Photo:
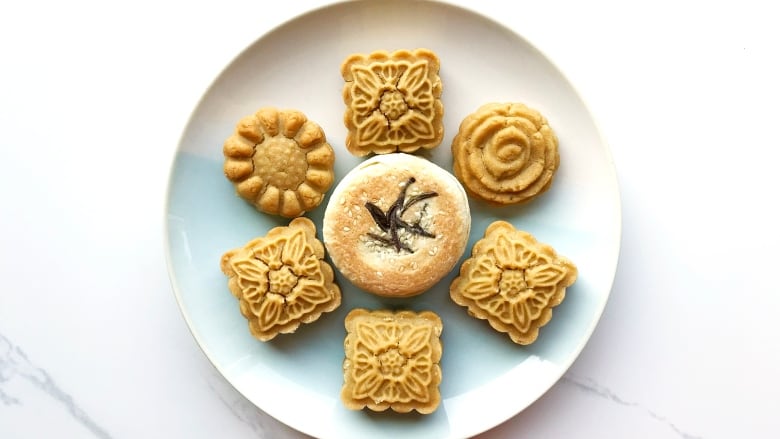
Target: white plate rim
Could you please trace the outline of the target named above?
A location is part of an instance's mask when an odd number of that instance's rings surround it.
[[[617,176],[611,151],[595,116],[574,86],[552,60],[517,32],[503,22],[462,5],[453,4],[438,0],[427,0],[428,2],[488,20],[538,51],[540,56],[564,77],[588,113],[600,140],[605,158],[611,167],[615,193],[612,193],[616,223],[614,246],[608,253],[613,255],[609,270],[612,274],[608,290],[591,323],[583,332],[583,336],[565,365],[555,377],[524,406],[473,428],[459,430],[451,437],[472,437],[497,426],[523,411],[541,397],[558,381],[577,359],[589,341],[599,322],[610,297],[619,260],[622,235],[622,210]],[[353,3],[349,0],[333,2],[302,12],[267,30],[234,56],[219,72],[203,92],[188,117],[181,134],[169,169],[169,179],[165,199],[163,221],[163,236],[166,265],[172,290],[181,314],[185,321],[189,330],[196,342],[211,364],[236,391],[252,402],[252,398],[236,385],[218,365],[210,349],[194,330],[194,322],[183,306],[182,293],[173,266],[173,257],[170,244],[170,231],[168,217],[172,192],[172,178],[185,134],[192,121],[194,114],[219,78],[246,52],[267,36],[304,17],[341,5]],[[258,407],[286,425],[308,435],[318,436],[320,432],[315,428],[285,422],[284,417],[274,412],[273,407]],[[410,2],[414,0],[400,0]]]

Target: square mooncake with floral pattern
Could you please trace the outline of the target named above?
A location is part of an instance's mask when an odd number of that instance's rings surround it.
[[[434,313],[429,311],[422,312],[354,309],[345,318],[347,334],[345,341],[344,383],[340,397],[347,408],[355,410],[367,408],[373,411],[384,411],[389,408],[396,412],[405,413],[415,410],[423,415],[436,411],[441,399],[439,387],[442,378],[440,363],[442,348],[440,337],[443,327],[441,319]]]
[[[376,51],[369,54],[352,54],[346,58],[341,67],[341,73],[344,80],[343,97],[346,107],[344,122],[348,131],[346,146],[350,153],[357,156],[365,156],[371,153],[382,154],[397,152],[411,153],[421,148],[430,149],[439,145],[443,138],[444,129],[443,124],[442,83],[439,76],[440,62],[436,54],[430,50],[421,48],[413,50],[398,50],[394,52]]]
[[[462,263],[459,274],[451,283],[450,296],[455,303],[467,308],[468,314],[476,318],[485,320],[497,331],[507,333],[513,342],[522,345],[532,344],[537,338],[540,329],[552,319],[553,308],[561,304],[565,297],[567,288],[575,282],[578,273],[577,268],[570,260],[560,255],[549,245],[538,242],[534,236],[527,232],[518,230],[509,222],[498,220],[488,226],[483,237],[474,244],[471,256]]]
[[[228,278],[228,289],[239,301],[240,312],[247,320],[251,334],[260,341],[269,341],[281,333],[292,333],[302,324],[312,323],[320,318],[321,314],[335,310],[341,304],[341,290],[335,282],[333,269],[325,260],[325,247],[316,237],[315,224],[305,216],[291,220],[288,226],[275,227],[264,236],[252,240],[242,247],[226,252],[221,259],[220,268]]]

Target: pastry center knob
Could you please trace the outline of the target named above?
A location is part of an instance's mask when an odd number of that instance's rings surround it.
[[[301,163],[306,163],[306,156],[295,140],[280,136],[269,139],[262,146],[265,150],[263,154],[255,154],[255,166],[259,175],[268,185],[275,186],[280,189],[296,189],[305,179],[306,167],[298,165]]]
[[[522,299],[524,293],[528,290],[528,286],[526,282],[525,271],[521,269],[507,269],[502,274],[499,283],[499,290],[504,297],[511,301],[516,301]]]
[[[285,296],[291,292],[293,288],[297,283],[298,279],[296,275],[292,271],[290,267],[286,266],[282,266],[279,270],[272,270],[268,273],[270,284],[270,292],[280,294]]]
[[[396,377],[402,375],[403,369],[407,361],[406,357],[400,353],[397,348],[393,348],[377,356],[381,365],[381,371],[384,376],[394,376]]]
[[[380,112],[391,120],[396,120],[408,111],[408,106],[405,101],[402,94],[396,90],[388,91],[383,93],[380,99]]]

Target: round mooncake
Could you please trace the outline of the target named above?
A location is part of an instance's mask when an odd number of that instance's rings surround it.
[[[469,194],[490,204],[498,206],[524,203],[530,201],[549,189],[559,165],[558,139],[546,119],[540,112],[521,103],[490,103],[484,105],[464,119],[452,143],[453,167],[454,174],[464,185]]]
[[[406,297],[422,293],[430,288],[450,272],[465,250],[469,235],[471,220],[467,196],[464,189],[453,175],[426,159],[402,153],[373,156],[352,170],[339,182],[328,202],[323,221],[323,241],[335,267],[352,283],[363,290],[385,297]]]
[[[333,169],[335,157],[333,149],[327,142],[322,128],[297,110],[282,110],[272,107],[265,107],[239,121],[234,132],[225,142],[223,147],[225,176],[234,184],[237,193],[261,212],[292,218],[297,217],[317,207],[324,200],[324,195],[333,183],[334,174]]]

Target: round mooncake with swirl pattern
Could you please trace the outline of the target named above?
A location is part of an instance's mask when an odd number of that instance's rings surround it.
[[[452,144],[454,174],[464,185],[469,194],[494,205],[520,204],[529,201],[549,188],[559,164],[558,139],[546,120],[539,112],[520,103],[490,103],[484,105],[463,120]]]
[[[327,143],[323,130],[298,110],[281,110],[271,107],[265,107],[239,121],[233,134],[224,142],[223,151],[225,157],[224,174],[234,184],[239,195],[262,212],[292,218],[318,207],[334,180],[333,168],[335,157],[332,147]]]

